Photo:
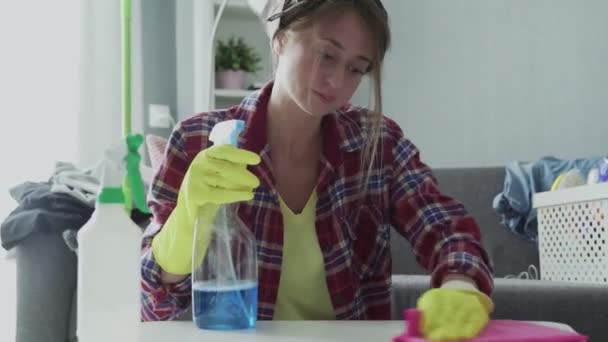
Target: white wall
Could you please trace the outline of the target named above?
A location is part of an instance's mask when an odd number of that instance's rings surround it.
[[[384,87],[386,113],[398,121],[406,133],[420,148],[423,159],[433,167],[485,166],[502,165],[513,159],[531,160],[550,154],[567,158],[608,154],[608,0],[383,0],[390,14],[393,37],[393,47],[387,58]]]
[[[142,37],[141,48],[143,56],[142,63],[142,80],[143,86],[142,93],[144,128],[144,133],[164,136],[168,136],[171,130],[170,128],[161,128],[151,127],[149,123],[149,104],[159,104],[168,106],[174,118],[177,110],[178,101],[176,88],[177,72],[177,49],[175,37],[177,29],[176,24],[176,6],[175,1],[157,0],[142,0],[141,5],[141,13]]]
[[[176,116],[178,120],[188,117],[194,114],[194,64],[193,41],[194,37],[193,27],[194,7],[193,0],[181,0],[175,2],[175,16],[176,34],[175,38],[176,50],[176,81],[177,101]]]

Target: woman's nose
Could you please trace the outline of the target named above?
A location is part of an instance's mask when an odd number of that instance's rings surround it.
[[[344,82],[344,71],[341,67],[335,67],[328,70],[328,73],[326,77],[326,81],[330,87],[334,88],[335,89],[340,88],[343,86]]]

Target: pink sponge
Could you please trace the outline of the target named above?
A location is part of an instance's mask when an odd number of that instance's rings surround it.
[[[508,320],[492,320],[484,330],[478,337],[467,340],[470,342],[568,342],[585,342],[588,340],[587,336],[576,334],[578,333],[564,331],[559,329],[547,327],[536,324],[518,321]],[[429,342],[420,336],[419,325],[421,317],[421,312],[415,308],[404,311],[404,315],[408,328],[406,333],[393,339],[393,342]]]

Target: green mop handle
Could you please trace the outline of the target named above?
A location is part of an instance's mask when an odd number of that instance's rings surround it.
[[[123,94],[122,98],[123,128],[123,135],[125,138],[132,133],[131,118],[131,23],[132,9],[131,0],[122,0],[122,88]]]
[[[132,7],[131,0],[122,0],[122,9],[121,13],[122,19],[122,100],[122,124],[123,136],[126,140],[131,133],[132,128],[131,123],[131,21]],[[133,207],[133,201],[132,190],[127,177],[123,182],[123,191],[125,198],[125,208],[129,214]]]

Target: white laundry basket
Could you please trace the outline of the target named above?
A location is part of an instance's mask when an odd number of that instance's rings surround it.
[[[608,284],[608,183],[589,185],[549,192],[538,193],[533,196],[533,206],[537,209],[538,217],[538,241],[540,261],[541,279],[548,280]]]

